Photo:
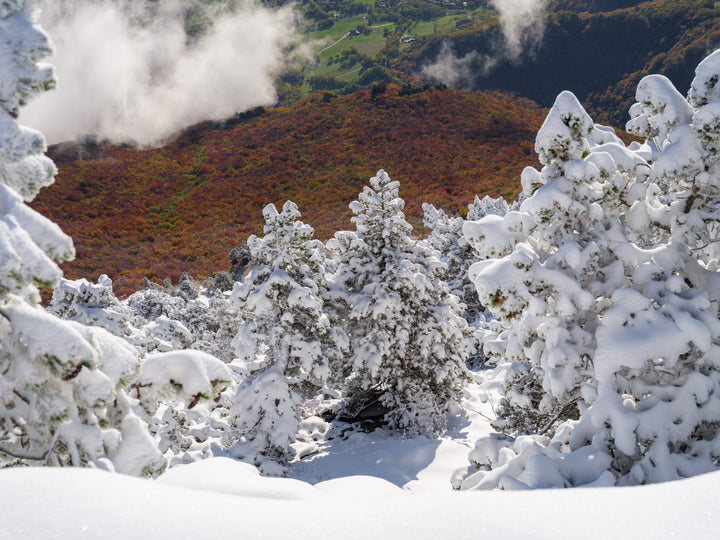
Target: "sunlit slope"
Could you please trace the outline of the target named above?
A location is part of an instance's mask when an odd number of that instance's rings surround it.
[[[543,118],[543,111],[529,103],[525,107],[509,97],[483,95],[431,88],[402,88],[391,85],[383,92],[366,90],[340,97],[327,93],[314,94],[289,109],[257,110],[222,125],[206,123],[187,130],[177,141],[161,149],[145,150],[114,146],[55,148],[52,154],[61,171],[54,185],[42,191],[33,205],[74,237],[78,258],[64,267],[67,278],[95,278],[103,272],[111,276],[122,295],[141,285],[142,277],[177,279],[183,270],[203,277],[228,268],[228,250],[243,243],[249,234],[261,231],[263,205],[293,199],[299,206],[304,221],[314,226],[318,237],[329,238],[336,230],[352,228],[348,206],[372,174],[382,167],[400,182],[410,220],[421,228],[421,204],[428,201],[451,211],[462,210],[478,194],[513,196],[519,189],[519,175],[523,167],[534,162],[533,140]]]

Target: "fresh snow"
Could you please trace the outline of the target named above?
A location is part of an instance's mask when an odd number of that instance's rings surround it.
[[[490,428],[488,418],[493,417],[492,408],[488,400],[490,394],[486,386],[475,385],[469,386],[463,401],[464,410],[457,410],[449,412],[447,430],[442,437],[435,438],[423,436],[404,437],[388,430],[378,429],[370,433],[359,431],[348,432],[346,438],[337,435],[343,431],[342,425],[329,431],[325,441],[319,444],[318,452],[292,464],[288,475],[313,484],[335,478],[358,475],[379,477],[403,489],[418,493],[451,491],[451,479],[457,468],[467,465],[467,457],[479,437],[487,435]]]
[[[713,494],[720,490],[720,472],[675,482],[638,487],[496,492],[446,492],[415,493],[404,491],[377,477],[357,476],[329,480],[312,486],[298,480],[260,477],[252,466],[225,458],[216,458],[172,469],[156,482],[89,469],[32,468],[1,471],[0,504],[3,524],[0,538],[33,540],[102,538],[106,540],[201,538],[363,538],[423,539],[430,538],[555,539],[581,537],[585,540],[615,538],[717,538],[720,516]]]
[[[45,540],[56,539],[68,540],[98,538],[105,540],[202,538],[264,538],[275,539],[332,538],[355,539],[380,538],[407,539],[440,538],[543,539],[672,538],[715,539],[720,525],[720,510],[711,494],[720,490],[720,471],[685,480],[639,487],[517,491],[452,491],[449,481],[455,468],[467,462],[467,455],[477,438],[487,433],[492,406],[489,400],[499,379],[496,375],[488,383],[471,385],[463,400],[464,412],[451,410],[447,432],[442,438],[404,437],[382,430],[348,433],[347,440],[340,437],[319,442],[319,452],[289,465],[289,478],[262,477],[254,466],[223,456],[171,468],[155,481],[90,469],[68,468],[15,468],[0,471],[1,539]]]
[[[19,458],[0,473],[0,539],[153,538],[479,538],[717,538],[720,522],[713,495],[720,486],[717,464],[720,453],[720,338],[717,231],[720,56],[716,52],[700,64],[687,101],[664,76],[652,75],[641,80],[627,130],[648,139],[646,146],[624,149],[610,128],[596,127],[573,94],[561,92],[537,136],[536,147],[543,168],[523,171],[524,201],[510,207],[503,200],[477,199],[468,212],[480,221],[465,225],[463,245],[459,239],[461,222],[426,207],[435,238],[423,243],[411,239],[397,185],[381,169],[352,205],[357,232],[336,235],[340,256],[330,261],[293,203],[265,208],[265,236],[247,241],[251,256],[260,263],[233,293],[257,338],[252,345],[242,332],[234,342],[242,361],[261,368],[241,385],[228,413],[236,434],[192,424],[209,401],[224,407],[222,392],[234,376],[227,364],[204,351],[173,351],[195,343],[219,342],[217,352],[229,345],[232,324],[205,333],[207,303],[194,304],[186,325],[164,314],[163,292],[145,291],[133,300],[152,320],[148,334],[135,335],[127,310],[113,299],[109,278],[69,285],[57,295],[53,308],[73,320],[62,320],[39,308],[38,283],[56,283],[61,275],[55,262],[73,257],[72,243],[56,226],[24,205],[56,174],[39,133],[15,124],[19,106],[54,83],[51,68],[36,61],[50,52],[50,43],[30,17],[33,0],[2,0],[0,8],[0,214],[0,355],[6,364],[0,377],[3,456]],[[327,350],[340,359],[349,340],[355,351],[353,391],[381,388],[388,429],[365,424],[328,423],[316,415],[328,404],[300,398],[301,382],[317,388],[331,381]],[[480,260],[469,269],[480,300],[499,320],[480,319],[488,349],[515,363],[471,375],[465,368],[467,326],[441,267],[452,258],[436,249],[457,242],[457,266],[467,266],[467,244],[480,251]],[[323,303],[342,300],[331,315],[351,321],[350,336],[333,335]],[[508,420],[508,407],[516,418],[515,437],[490,432],[490,419]],[[180,281],[177,304],[198,297],[198,289],[189,278]],[[165,402],[151,419],[161,393],[180,407]],[[161,453],[174,445],[179,453],[166,462]],[[527,489],[582,485],[574,490]],[[145,410],[137,408],[129,392],[137,393]],[[58,467],[22,467],[36,461]],[[124,389],[139,369],[135,387]],[[567,413],[577,403],[578,420]],[[649,483],[642,487],[599,487]]]

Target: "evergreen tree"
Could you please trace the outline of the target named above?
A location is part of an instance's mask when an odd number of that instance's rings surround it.
[[[604,189],[599,200],[606,212],[593,237],[599,256],[592,280],[581,280],[584,292],[591,293],[589,307],[597,316],[580,320],[583,331],[593,338],[578,345],[568,333],[556,340],[576,354],[583,351],[591,361],[580,371],[571,364],[555,365],[557,379],[574,381],[580,373],[579,419],[555,425],[554,433],[537,424],[527,430],[533,435],[516,437],[493,436],[479,440],[470,460],[481,470],[456,484],[466,488],[558,487],[584,485],[640,484],[681,478],[715,469],[720,462],[720,363],[720,325],[716,303],[717,266],[713,254],[717,251],[716,218],[720,177],[714,142],[720,134],[720,111],[714,89],[720,74],[720,56],[716,52],[700,64],[687,101],[664,76],[651,75],[640,82],[628,129],[648,138],[646,147],[621,148],[617,142],[591,147],[585,161],[600,159],[608,165],[601,177],[619,179],[618,191]],[[542,361],[530,365],[535,380],[543,383],[540,400],[559,396],[545,381],[554,373],[546,371]],[[545,185],[523,205],[534,206]],[[526,241],[541,245],[542,238],[531,232]],[[482,267],[477,269],[479,288],[485,286]],[[560,305],[562,296],[555,293],[546,299]],[[583,277],[590,267],[575,253],[572,260],[583,261]],[[578,192],[566,203],[569,208],[578,203]],[[614,160],[599,155],[601,146]],[[565,316],[576,323],[576,312]],[[566,280],[565,288],[572,291],[572,283]],[[510,376],[509,389],[517,384]],[[582,230],[574,224],[573,235]],[[538,327],[548,324],[545,317]]]
[[[457,296],[464,305],[463,316],[470,325],[480,316],[484,309],[478,298],[477,292],[468,275],[468,270],[471,264],[478,258],[473,249],[466,240],[462,230],[465,220],[459,216],[450,217],[443,210],[435,208],[432,204],[424,203],[422,207],[424,213],[423,224],[430,232],[428,238],[423,242],[439,253],[444,268],[438,272],[438,277],[447,283],[451,292]]]
[[[390,411],[384,416],[392,428],[424,433],[431,433],[442,428],[445,414],[451,401],[458,400],[467,378],[465,366],[467,356],[463,343],[467,326],[460,314],[459,302],[439,276],[443,268],[436,251],[413,240],[410,235],[412,229],[405,219],[403,212],[404,202],[398,196],[399,182],[393,182],[382,169],[351,205],[356,232],[337,235],[337,243],[342,249],[335,279],[335,300],[345,302],[348,331],[351,336],[354,372],[349,382],[351,395],[372,390],[380,392],[380,402]]]
[[[135,413],[131,401],[122,389],[133,377],[137,368],[137,357],[131,347],[103,330],[61,320],[43,310],[39,305],[38,285],[54,285],[62,274],[53,260],[70,260],[74,254],[71,240],[54,224],[29,208],[24,201],[31,201],[42,187],[52,183],[56,170],[51,160],[44,156],[45,142],[41,133],[16,124],[19,108],[38,92],[54,87],[52,68],[37,62],[51,52],[48,38],[34,22],[35,10],[31,0],[0,2],[0,461],[4,464],[34,464],[93,465],[113,468],[122,472],[153,475],[162,470],[164,463],[151,439],[146,426]]]
[[[605,224],[612,220],[611,212],[618,204],[614,201],[625,188],[623,176],[610,174],[612,158],[607,152],[590,153],[590,136],[595,127],[572,93],[564,92],[559,96],[537,136],[536,150],[544,167],[541,172],[529,167],[522,174],[524,192],[527,197],[519,209],[501,216],[492,214],[477,222],[468,222],[464,228],[468,240],[487,259],[473,266],[471,272],[482,301],[498,318],[511,325],[504,354],[513,363],[507,373],[505,398],[500,414],[507,429],[533,432],[546,430],[559,420],[575,416],[593,396],[592,385],[588,386],[595,342],[594,333],[599,314],[594,299],[604,286],[617,287],[624,284],[606,280],[615,258],[608,252]]]
[[[245,363],[249,377],[239,389],[231,413],[244,440],[251,441],[252,449],[281,463],[291,456],[290,444],[294,442],[300,418],[301,396],[308,396],[320,390],[341,361],[345,338],[332,324],[324,310],[323,292],[325,288],[324,263],[324,247],[321,242],[312,239],[313,228],[297,220],[300,214],[295,204],[288,200],[279,214],[273,204],[264,207],[263,213],[266,221],[263,239],[252,235],[247,241],[252,263],[257,265],[233,291],[232,298],[245,319],[235,339],[237,357]],[[240,444],[237,452],[245,452]]]

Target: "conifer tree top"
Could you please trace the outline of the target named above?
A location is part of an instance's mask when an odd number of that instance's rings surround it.
[[[626,129],[634,134],[652,139],[661,147],[675,127],[691,122],[693,114],[693,109],[669,79],[661,75],[653,74],[643,78],[638,85],[636,92],[637,103],[631,107],[630,112],[631,119],[627,124]]]
[[[701,107],[710,102],[720,100],[720,49],[707,56],[698,66],[695,71],[696,75],[691,84],[688,96],[688,101],[695,107]]]
[[[399,182],[391,180],[385,171],[381,169],[370,181],[372,187],[366,186],[359,195],[358,200],[351,203],[350,208],[355,215],[351,220],[356,224],[357,234],[361,238],[376,251],[383,248],[389,239],[394,238],[401,244],[408,242],[412,227],[406,220],[403,212],[404,202],[399,196]]]
[[[537,135],[535,149],[542,164],[548,166],[553,160],[568,161],[574,159],[581,159],[585,150],[584,138],[588,136],[593,128],[593,121],[585,111],[573,93],[565,90],[556,98],[555,102]]]

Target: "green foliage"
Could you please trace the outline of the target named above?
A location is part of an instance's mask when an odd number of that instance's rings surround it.
[[[475,0],[456,5],[433,4],[420,0],[397,2],[377,3],[373,0],[359,2],[348,0],[306,0],[299,8],[308,21],[302,41],[317,51],[317,62],[302,68],[304,83],[292,83],[306,92],[321,89],[332,89],[344,94],[368,87],[382,80],[399,82],[411,78],[412,74],[378,77],[377,68],[387,69],[389,60],[398,57],[401,49],[405,48],[419,36],[447,34],[454,30],[456,23],[473,14],[491,12],[483,7],[487,3]]]

